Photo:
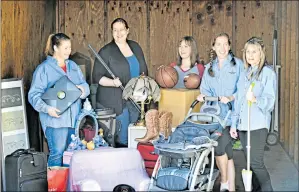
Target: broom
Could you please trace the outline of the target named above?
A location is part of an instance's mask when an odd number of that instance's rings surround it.
[[[242,170],[242,177],[245,190],[246,191],[251,191],[252,181],[252,171],[250,169],[250,108],[252,104],[249,100],[248,103],[248,118],[247,135],[247,147],[246,145],[247,151],[247,170],[245,169]],[[250,88],[249,86],[249,90],[251,93],[254,86],[254,83],[251,83]]]

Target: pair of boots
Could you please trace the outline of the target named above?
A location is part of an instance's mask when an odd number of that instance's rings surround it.
[[[171,112],[163,111],[159,112],[158,110],[154,109],[150,109],[145,115],[145,120],[147,131],[144,137],[140,138],[136,138],[135,141],[140,142],[148,142],[151,140],[157,139],[159,136],[159,134],[165,135],[164,136],[166,140],[171,133],[171,131],[172,127],[171,127],[173,115]]]

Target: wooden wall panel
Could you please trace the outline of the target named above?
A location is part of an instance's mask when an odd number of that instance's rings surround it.
[[[7,1],[2,3],[2,8],[1,12],[2,18],[1,22],[2,32],[2,41],[1,45],[3,54],[2,55],[1,60],[2,58],[1,65],[1,74],[2,78],[12,77],[15,76],[14,71],[15,66],[14,57],[14,39],[12,38],[12,34],[14,34],[14,21],[13,17],[14,13],[14,8],[15,2],[13,1]]]
[[[130,30],[128,38],[132,40],[137,41],[143,50],[146,60],[147,62],[148,60],[148,56],[149,52],[148,47],[149,47],[148,42],[148,36],[147,36],[149,29],[148,31],[147,20],[147,1],[129,1],[120,0],[116,1],[108,1],[107,6],[107,13],[108,27],[107,25],[108,40],[109,41],[105,43],[111,42],[112,38],[111,24],[115,18],[121,17],[125,19],[128,23]]]
[[[40,130],[37,112],[32,108],[27,99],[27,95],[31,82],[33,72],[38,64],[42,62],[44,58],[43,50],[44,50],[48,36],[55,31],[55,2],[46,0],[42,1],[16,1],[3,1],[1,13],[2,17],[1,22],[2,39],[1,46],[1,78],[23,78],[26,96],[25,100],[27,104],[26,108],[28,121],[30,146],[39,150],[39,130]]]
[[[232,1],[226,1],[219,5],[216,1],[201,1],[194,1],[192,7],[192,32],[193,36],[197,41],[200,57],[205,63],[209,63],[209,54],[211,47],[212,42],[216,35],[222,32],[227,33],[231,38],[232,32],[232,20],[233,10]]]
[[[291,11],[292,3],[293,2],[289,1],[287,3],[287,10],[286,15],[287,13],[286,30],[286,40],[285,67],[285,83],[283,87],[284,87],[285,95],[284,101],[285,105],[284,110],[285,117],[284,115],[285,125],[285,140],[284,145],[285,149],[289,152],[290,132],[290,102],[289,104],[290,98],[290,68],[292,64],[291,62],[290,64],[291,58]]]
[[[298,128],[299,130],[298,121],[298,102],[298,65],[299,67],[298,54],[299,50],[298,43],[298,33],[299,21],[293,18],[298,18],[298,2],[294,1],[282,1],[280,4],[281,13],[278,19],[281,24],[278,26],[280,43],[279,48],[279,62],[281,65],[280,90],[279,94],[280,98],[280,140],[282,143],[284,148],[288,153],[298,169]]]
[[[242,59],[242,54],[241,50],[243,49],[245,43],[250,37],[254,36],[258,36],[262,38],[266,47],[266,56],[268,63],[272,63],[273,58],[272,49],[273,41],[274,25],[275,5],[273,1],[236,1],[236,26],[235,24],[236,32],[235,36],[236,42],[236,55]]]
[[[290,37],[291,41],[289,47],[290,45],[290,60],[289,67],[290,71],[289,76],[290,80],[289,84],[290,88],[289,104],[290,108],[289,115],[290,121],[289,126],[290,124],[289,131],[289,136],[290,134],[289,143],[289,153],[292,159],[294,156],[294,141],[295,127],[294,129],[295,123],[295,82],[296,76],[295,72],[296,68],[296,51],[298,52],[298,50],[296,50],[296,36],[298,26],[296,26],[297,22],[296,19],[291,19],[290,28]],[[296,2],[292,2],[291,8],[290,10],[291,14],[291,18],[297,18],[296,15],[298,11],[297,7],[296,6]]]
[[[294,162],[298,170],[298,160],[299,156],[298,152],[299,142],[298,144],[299,126],[299,12],[298,14],[299,7],[299,3],[297,2],[295,8],[297,16],[296,31],[296,43],[295,52],[296,58],[294,63],[295,65],[295,90],[294,88],[295,96],[294,102],[295,110],[295,127],[294,125],[295,132],[294,137],[295,135],[294,152]]]
[[[188,35],[192,35],[191,13],[192,13],[192,1],[150,1],[149,7],[150,21],[150,65],[149,70],[151,76],[154,76],[156,69],[161,65],[168,65],[172,62],[176,61],[179,40],[184,36]]]
[[[93,48],[97,51],[105,45],[104,38],[105,34],[104,19],[104,1],[61,1],[59,10],[64,10],[64,16],[60,18],[61,22],[64,22],[64,28],[65,32],[72,40],[72,53],[79,52],[83,54],[92,58],[95,58],[89,49],[87,44],[91,44]],[[64,5],[65,9],[60,7]]]
[[[45,47],[48,35],[54,32],[55,16],[54,2],[46,1],[30,2],[32,1],[4,1],[2,4],[2,38],[2,52],[6,54],[2,54],[2,64],[1,68],[2,78],[20,77],[24,77],[25,87],[26,91],[29,88],[33,72],[35,68],[44,58],[43,51]],[[53,8],[51,13],[49,10]]]
[[[280,33],[279,34],[278,39],[280,39],[279,49],[278,51],[280,54],[279,64],[281,65],[280,76],[280,91],[279,89],[280,95],[280,105],[279,103],[280,111],[279,117],[280,121],[280,127],[279,131],[280,137],[280,141],[284,143],[287,138],[287,136],[285,136],[285,120],[284,116],[285,106],[284,100],[285,102],[285,94],[284,87],[286,74],[285,73],[286,67],[285,65],[286,61],[285,57],[286,49],[286,35],[287,13],[286,15],[287,9],[286,2],[284,1],[285,2],[281,2],[281,14],[279,18],[280,18],[281,24],[279,29]]]
[[[295,53],[296,53],[295,69],[296,67],[295,72],[296,77],[295,80],[295,105],[295,135],[295,142],[294,147],[295,145],[294,154],[294,162],[298,170],[299,166],[298,161],[299,156],[298,152],[299,142],[298,144],[299,126],[299,12],[298,14],[299,6],[299,2],[296,3],[297,17],[296,16],[297,20],[296,26],[297,24],[296,30],[297,28],[296,37],[296,49]]]

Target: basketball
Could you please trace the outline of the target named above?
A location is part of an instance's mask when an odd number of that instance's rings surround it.
[[[156,82],[161,86],[159,87],[168,88],[172,88],[177,84],[178,80],[178,74],[176,70],[172,67],[163,65],[159,67],[158,68],[156,72],[155,78]]]
[[[199,87],[201,81],[200,76],[194,73],[191,73],[184,77],[184,84],[186,88],[191,89],[195,89]]]

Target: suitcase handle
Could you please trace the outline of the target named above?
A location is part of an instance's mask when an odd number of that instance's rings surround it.
[[[152,152],[148,152],[150,153],[148,154],[155,155],[157,154],[153,151]]]
[[[37,154],[34,148],[29,148],[31,149],[19,149],[13,152],[12,155],[13,156],[18,156],[24,154],[33,154],[31,155]]]
[[[19,149],[15,151],[12,153],[12,156],[19,156],[19,155],[24,153],[25,149]]]

